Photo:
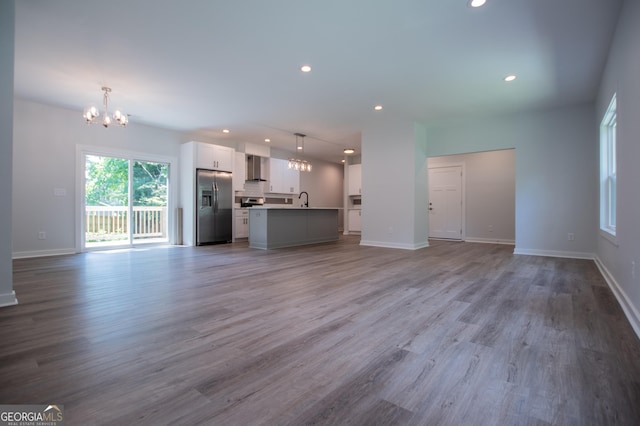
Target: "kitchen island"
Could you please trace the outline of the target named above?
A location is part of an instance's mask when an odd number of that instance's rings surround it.
[[[268,249],[338,241],[338,208],[304,208],[252,207],[249,211],[249,248]]]

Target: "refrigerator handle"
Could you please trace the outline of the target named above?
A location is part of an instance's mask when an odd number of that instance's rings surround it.
[[[216,213],[217,213],[218,209],[218,187],[216,182],[214,182],[213,185],[214,197],[214,201],[213,212]]]

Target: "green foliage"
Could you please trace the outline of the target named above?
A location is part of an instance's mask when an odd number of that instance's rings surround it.
[[[109,157],[102,157],[87,155],[86,160],[86,206],[128,206],[128,175],[129,161],[124,159]],[[133,161],[133,206],[167,206],[168,164],[156,163]]]
[[[136,161],[133,166],[134,180],[134,206],[167,206],[168,165],[163,163],[140,162]]]

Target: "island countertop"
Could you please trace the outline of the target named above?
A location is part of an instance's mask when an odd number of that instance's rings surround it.
[[[304,207],[276,207],[266,206],[258,207],[254,206],[249,209],[249,248],[268,249],[336,241],[338,240],[338,208]]]
[[[342,210],[342,207],[291,207],[269,206],[253,206],[248,209],[255,210],[311,210]]]

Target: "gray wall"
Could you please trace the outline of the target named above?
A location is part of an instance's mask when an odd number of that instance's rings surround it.
[[[636,331],[640,336],[640,191],[638,187],[640,180],[640,168],[637,163],[640,158],[640,85],[637,80],[640,73],[640,8],[640,2],[627,0],[624,4],[600,89],[596,107],[597,113],[594,119],[594,127],[599,125],[613,94],[617,91],[617,174],[618,178],[617,197],[617,236],[615,244],[600,235],[597,238],[597,255],[616,294]],[[632,263],[635,262],[635,274]]]
[[[464,178],[465,194],[465,237],[466,241],[515,243],[515,150],[500,150],[478,153],[428,158],[429,167],[464,164],[465,170]]]
[[[598,135],[593,104],[587,104],[539,112],[516,114],[505,116],[476,118],[472,120],[435,124],[428,127],[428,156],[436,156],[515,148],[516,162],[516,253],[585,257],[592,257],[596,249],[596,236],[594,230],[597,225],[598,215],[597,189],[598,185],[598,154],[597,141]],[[575,241],[568,241],[567,233],[574,233]]]
[[[15,304],[16,300],[13,290],[12,273],[12,203],[11,199],[12,185],[12,156],[13,134],[13,102],[14,80],[14,38],[15,16],[15,2],[10,0],[0,2],[0,196],[2,200],[0,204],[0,306]]]
[[[342,164],[336,164],[313,159],[309,159],[313,166],[312,173],[300,172],[300,191],[307,191],[309,195],[309,203],[310,207],[343,207],[343,190],[344,172]],[[339,226],[342,227],[344,210],[339,210]]]

